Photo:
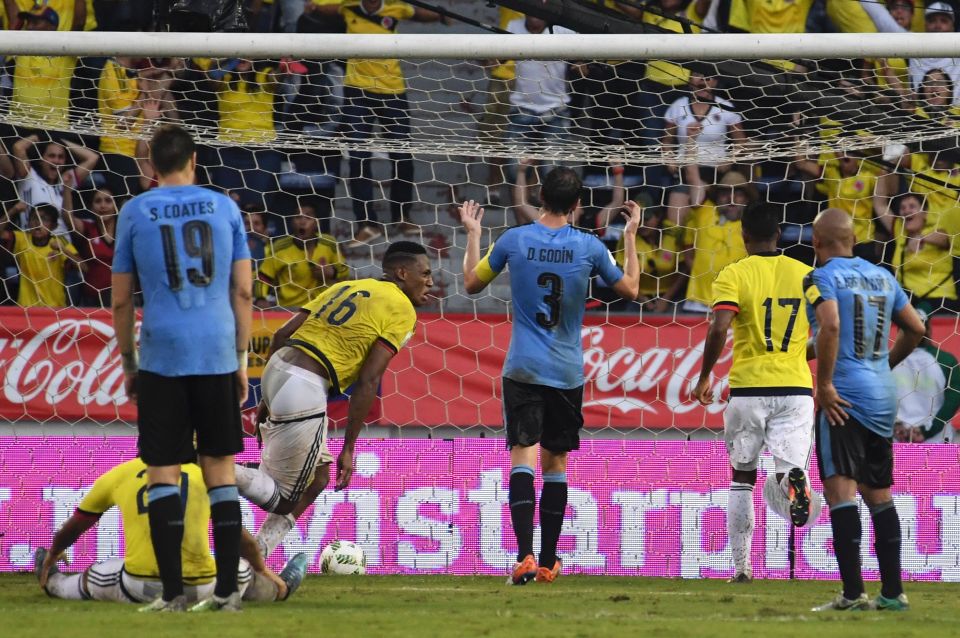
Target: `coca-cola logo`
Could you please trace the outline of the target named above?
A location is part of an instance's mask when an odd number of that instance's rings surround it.
[[[655,345],[640,351],[627,344],[615,349],[604,343],[606,335],[604,326],[583,327],[581,334],[584,344],[584,370],[586,383],[592,383],[596,394],[611,395],[585,401],[583,407],[604,406],[617,409],[624,414],[635,411],[658,413],[657,404],[676,414],[684,414],[700,406],[690,395],[698,376],[704,348],[704,340],[693,343],[686,347],[664,347]],[[718,400],[728,385],[727,376],[714,377],[713,390]],[[707,412],[713,414],[721,412],[724,406],[719,400],[706,408]],[[718,361],[718,366],[727,363],[733,352],[728,349]]]
[[[64,401],[71,401],[81,406],[93,404],[100,406],[115,405],[119,407],[128,402],[123,385],[123,374],[112,325],[100,320],[84,318],[55,321],[37,331],[29,340],[12,350],[13,355],[0,361],[0,369],[3,369],[3,388],[5,399],[15,405],[22,405],[38,399],[53,407]],[[92,349],[98,345],[99,349],[92,353]]]

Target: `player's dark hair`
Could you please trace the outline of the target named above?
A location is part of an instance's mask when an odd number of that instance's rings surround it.
[[[384,255],[382,261],[382,269],[385,271],[408,264],[412,260],[416,259],[420,255],[426,255],[427,251],[421,244],[409,241],[397,241],[390,245]]]
[[[784,218],[782,206],[770,203],[761,203],[747,208],[742,217],[742,226],[745,233],[754,241],[768,241],[776,238],[780,224]]]
[[[565,167],[556,167],[545,176],[541,191],[541,197],[544,208],[553,213],[560,214],[566,214],[572,211],[580,199],[582,191],[582,183],[575,171]]]
[[[194,154],[196,149],[194,140],[188,131],[176,124],[165,124],[157,128],[151,140],[150,147],[150,158],[158,175],[168,175],[184,169]]]
[[[58,208],[56,206],[49,204],[40,204],[34,208],[34,211],[43,223],[50,225],[55,225],[58,223],[60,215]]]

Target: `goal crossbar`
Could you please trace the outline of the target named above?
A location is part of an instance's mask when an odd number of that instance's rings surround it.
[[[398,35],[185,33],[103,32],[63,32],[3,31],[0,35],[0,55],[138,56],[155,57],[167,56],[242,57],[248,59],[278,58],[290,56],[302,59],[329,59],[350,57],[420,59],[456,58],[461,59],[639,59],[712,60],[776,58],[807,59],[879,57],[925,58],[960,57],[960,33],[782,34],[582,34],[553,36],[482,34],[402,34]]]

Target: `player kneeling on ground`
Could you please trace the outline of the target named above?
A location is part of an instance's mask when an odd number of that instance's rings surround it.
[[[383,277],[337,283],[299,310],[274,336],[261,383],[263,397],[257,419],[263,444],[260,469],[236,466],[237,484],[241,495],[270,513],[256,537],[264,556],[268,556],[329,481],[331,455],[327,447],[327,397],[353,385],[349,405],[347,429],[337,463],[336,490],[346,489],[352,477],[354,446],[377,392],[382,377],[392,357],[406,344],[416,328],[416,307],[425,304],[433,283],[430,263],[423,245],[402,240],[389,246],[382,260]]]
[[[98,478],[75,512],[55,535],[49,551],[39,547],[35,554],[35,571],[41,586],[52,598],[140,603],[148,603],[161,596],[162,588],[148,521],[146,465],[138,458],[119,465]],[[182,465],[179,486],[179,499],[183,505],[183,530],[182,559],[185,603],[208,599],[213,593],[217,567],[209,550],[208,525],[210,517],[210,502],[199,465],[191,463]],[[286,600],[300,585],[307,569],[307,556],[302,553],[292,558],[278,576],[266,566],[253,538],[244,530],[238,574],[239,590],[245,600],[260,601]],[[125,556],[96,563],[81,573],[61,574],[56,565],[66,551],[114,505],[119,508],[123,522]]]

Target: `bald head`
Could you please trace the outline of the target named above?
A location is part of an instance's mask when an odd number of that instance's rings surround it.
[[[829,208],[818,214],[813,223],[813,241],[815,250],[820,261],[835,256],[848,256],[852,255],[855,238],[852,219],[849,213],[837,208]]]

